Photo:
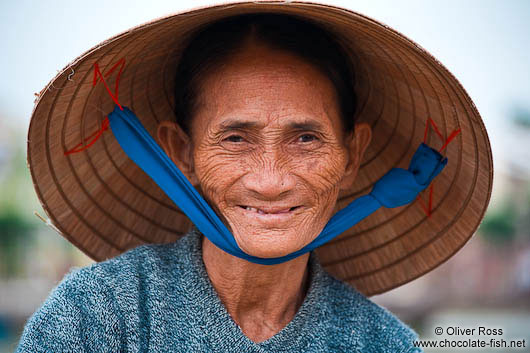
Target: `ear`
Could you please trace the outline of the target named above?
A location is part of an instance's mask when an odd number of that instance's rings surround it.
[[[348,160],[343,178],[340,183],[341,190],[346,190],[351,188],[356,177],[363,157],[366,149],[371,141],[372,135],[372,131],[370,125],[366,123],[355,124],[354,134],[348,134],[345,138],[345,144],[348,150]]]
[[[158,138],[161,146],[174,163],[188,179],[193,186],[197,186],[199,183],[194,172],[193,159],[193,147],[191,138],[187,135],[177,123],[165,120],[159,123],[157,131]]]

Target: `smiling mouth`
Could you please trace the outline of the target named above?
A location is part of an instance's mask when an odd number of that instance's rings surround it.
[[[248,206],[242,205],[237,205],[240,207],[248,211],[254,212],[258,214],[283,214],[291,212],[300,207],[301,206],[296,206],[282,210],[274,212],[267,212],[263,211],[263,210]]]

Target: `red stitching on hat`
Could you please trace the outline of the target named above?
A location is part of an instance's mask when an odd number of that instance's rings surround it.
[[[82,145],[82,142],[77,145],[72,149],[63,153],[66,155],[79,152],[84,150],[88,148],[93,144],[94,144],[96,140],[100,137],[105,130],[108,130],[109,124],[108,116],[107,118],[106,116],[104,120],[103,120],[101,128],[97,131],[92,134],[87,138],[86,137],[85,141],[96,135],[96,136],[93,141],[92,141],[87,145],[79,149],[76,149],[77,147]]]
[[[434,122],[431,118],[428,118],[424,134],[424,138],[423,142],[425,143],[427,139],[429,129],[428,129],[431,124],[433,128],[438,137],[443,140],[443,138],[438,128]]]
[[[118,101],[118,95],[119,83],[122,71],[125,65],[125,58],[121,58],[104,76],[100,70],[97,61],[94,65],[94,72],[93,87],[98,83],[98,74],[101,79],[110,96],[115,103],[122,111],[123,108]],[[94,139],[88,144],[79,149],[76,148],[84,143],[83,142],[79,143],[72,149],[64,152],[64,155],[80,152],[88,148],[95,143],[96,140],[101,136],[104,131],[108,130],[109,124],[108,116],[106,116],[102,123],[100,129],[89,136],[88,138],[84,139],[84,142],[96,135]],[[121,66],[117,75],[114,94],[110,90],[105,78],[109,76],[120,64]]]
[[[461,129],[456,129],[458,130],[454,130],[447,139],[444,144],[440,149],[439,151],[442,152],[451,141],[452,140],[460,133]]]
[[[121,110],[123,110],[122,106],[118,103],[118,94],[119,82],[121,75],[123,69],[125,64],[125,58],[121,58],[104,76],[99,69],[99,66],[97,62],[94,65],[94,75],[93,86],[97,85],[98,79],[98,73],[105,86],[109,94],[115,103],[119,106]],[[115,86],[115,93],[113,94],[110,89],[104,77],[108,77],[121,63],[121,66],[116,79]]]
[[[432,201],[433,187],[434,183],[431,183],[430,187],[429,188],[429,195],[428,208],[421,199],[419,195],[418,196],[417,198],[421,207],[422,207],[428,217],[430,217],[432,209]]]
[[[424,134],[424,139],[423,141],[425,144],[428,136],[429,126],[432,126],[437,136],[444,142],[443,146],[439,150],[441,153],[455,137],[461,132],[460,128],[452,131],[448,138],[444,141],[443,137],[435,123],[431,118],[428,118]],[[418,194],[417,199],[420,205],[423,209],[428,217],[430,217],[432,213],[433,194],[434,182],[432,182],[429,188],[429,193],[428,206],[426,206]]]

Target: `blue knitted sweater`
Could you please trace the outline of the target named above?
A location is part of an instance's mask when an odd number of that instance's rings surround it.
[[[412,341],[418,338],[416,333],[386,309],[374,303],[347,284],[333,277],[322,268],[314,251],[309,254],[310,285],[303,303],[291,322],[274,336],[258,344],[246,337],[224,307],[209,279],[202,258],[202,234],[194,229],[174,243],[160,245],[150,244],[137,247],[109,260],[81,268],[73,268],[51,292],[40,308],[27,320],[16,352],[259,352],[359,352],[368,353],[423,352],[418,348],[413,348]]]

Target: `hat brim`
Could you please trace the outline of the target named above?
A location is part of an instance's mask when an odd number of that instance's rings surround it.
[[[427,144],[441,148],[445,138],[459,128],[461,133],[443,150],[450,162],[437,178],[431,195],[429,190],[418,200],[406,206],[393,209],[382,208],[349,230],[315,250],[324,268],[334,276],[352,285],[367,296],[384,292],[415,279],[438,266],[458,251],[476,231],[489,202],[493,178],[492,154],[486,130],[477,109],[461,84],[443,65],[419,45],[386,25],[350,10],[328,5],[295,1],[286,3],[266,1],[231,3],[199,8],[165,17],[131,29],[92,48],[64,68],[47,86],[40,95],[33,112],[28,133],[28,163],[39,200],[48,216],[62,235],[94,260],[101,261],[144,243],[165,243],[175,241],[190,229],[191,222],[168,197],[121,149],[112,133],[103,133],[97,142],[81,153],[63,154],[99,129],[106,114],[113,110],[113,102],[102,84],[93,86],[95,62],[104,73],[123,58],[127,60],[120,78],[119,102],[131,108],[154,139],[159,121],[174,119],[172,84],[177,61],[184,42],[195,29],[216,19],[242,13],[268,11],[302,16],[323,26],[335,34],[350,56],[356,70],[356,91],[360,101],[360,120],[372,125],[373,135],[353,188],[340,194],[337,211],[357,197],[369,192],[373,183],[393,167],[406,168],[413,153],[424,138],[429,118],[436,125],[442,138],[432,131],[427,134]],[[108,81],[113,88],[115,76],[109,76]],[[424,211],[430,202],[430,212]]]

